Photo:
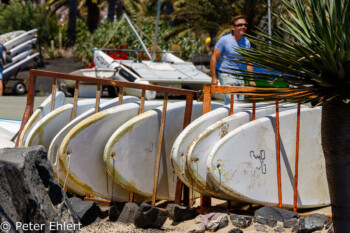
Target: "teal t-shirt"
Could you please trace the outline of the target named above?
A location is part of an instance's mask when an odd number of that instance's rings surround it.
[[[236,50],[239,47],[244,47],[250,49],[251,47],[250,41],[243,36],[239,42],[237,42],[231,33],[221,37],[218,41],[215,46],[215,48],[222,52],[221,53],[221,54],[217,69],[218,70],[222,72],[239,73],[239,71],[233,70],[231,69],[246,70],[246,66],[242,64],[229,60],[235,57],[241,58],[243,57],[239,55]]]

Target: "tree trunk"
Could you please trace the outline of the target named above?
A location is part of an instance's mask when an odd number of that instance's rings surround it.
[[[337,98],[323,104],[322,115],[322,142],[326,163],[326,170],[331,200],[334,228],[336,233],[350,233],[350,104],[346,104],[338,98]]]
[[[87,25],[89,29],[90,32],[94,32],[98,25],[100,14],[98,6],[98,1],[88,0],[87,0],[86,4],[87,4],[88,11],[87,18]]]
[[[123,4],[122,0],[117,0],[117,4],[116,2],[117,6],[117,19],[120,19],[122,17],[123,11]]]
[[[68,40],[67,44],[69,47],[73,46],[76,38],[76,27],[77,9],[77,0],[69,0],[69,10],[68,27],[67,34]]]
[[[115,10],[116,0],[108,0],[108,17],[107,17],[109,21],[113,22],[114,20]]]

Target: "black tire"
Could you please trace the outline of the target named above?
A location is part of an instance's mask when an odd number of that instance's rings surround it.
[[[26,86],[25,85],[22,81],[18,81],[18,83],[17,81],[13,87],[13,93],[17,95],[21,95],[25,94],[26,90]]]

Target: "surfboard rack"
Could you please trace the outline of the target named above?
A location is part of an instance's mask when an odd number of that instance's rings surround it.
[[[200,93],[199,91],[190,90],[153,85],[128,82],[114,80],[102,78],[96,78],[69,74],[42,70],[32,69],[29,73],[27,101],[20,129],[17,135],[20,135],[24,127],[33,113],[36,84],[36,79],[38,76],[52,79],[52,87],[51,112],[54,108],[57,82],[59,79],[76,81],[74,92],[74,98],[72,116],[72,120],[75,119],[78,99],[79,84],[82,82],[89,83],[97,85],[95,110],[95,114],[99,111],[98,107],[100,102],[101,89],[102,85],[118,87],[119,89],[119,104],[122,104],[123,98],[123,93],[125,88],[142,89],[140,108],[140,113],[142,113],[144,108],[145,98],[146,91],[156,91],[164,94],[163,111],[161,122],[159,138],[154,181],[153,187],[152,204],[154,206],[156,201],[156,197],[158,186],[158,178],[160,166],[161,151],[163,139],[162,138],[164,127],[168,97],[169,94],[181,95],[186,97],[186,106],[184,115],[183,128],[184,128],[191,122],[191,118],[194,96]],[[175,198],[175,203],[187,205],[189,204],[189,188],[184,185],[178,177],[176,185]],[[84,197],[96,202],[102,202],[98,199],[89,197]],[[130,193],[130,201],[133,201],[134,197],[133,193]],[[19,140],[19,136],[16,141],[16,146],[18,146]],[[104,204],[108,204],[108,199],[107,202],[103,201]]]
[[[260,88],[252,87],[230,86],[218,86],[214,85],[212,86],[203,86],[203,114],[209,112],[211,107],[211,94],[230,94],[230,115],[233,115],[234,94],[246,95],[253,96],[252,100],[258,97],[268,96],[269,94],[256,93],[256,91],[261,90],[267,91],[268,90],[279,91],[279,90],[283,93],[280,97],[282,100],[284,95],[288,89],[284,88]],[[280,149],[280,139],[278,135],[280,130],[279,119],[279,100],[275,100],[276,114],[276,153],[277,163],[278,197],[278,203],[279,208],[282,208],[282,191]],[[297,213],[298,179],[299,148],[300,121],[300,103],[298,103],[297,108],[296,139],[295,169],[294,184],[293,211]],[[200,205],[203,207],[211,205],[211,198],[206,196],[202,195]],[[254,101],[252,103],[252,121],[255,117],[256,106]]]

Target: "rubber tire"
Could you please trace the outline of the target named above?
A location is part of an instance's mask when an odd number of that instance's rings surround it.
[[[21,95],[25,94],[26,90],[26,86],[25,85],[22,81],[18,81],[18,83],[17,81],[13,87],[13,93],[17,95]]]

